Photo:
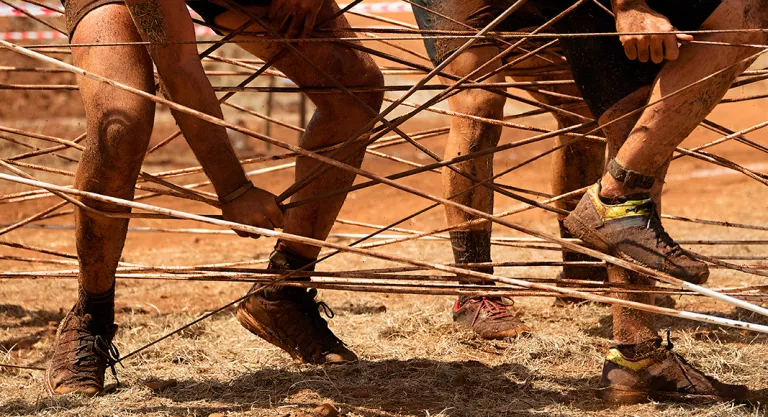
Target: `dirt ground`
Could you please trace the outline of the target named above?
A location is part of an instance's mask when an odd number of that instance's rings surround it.
[[[283,352],[242,329],[229,309],[128,359],[117,371],[121,386],[102,397],[50,399],[43,389],[43,371],[0,368],[0,415],[81,416],[291,416],[331,401],[345,416],[753,416],[768,415],[765,402],[746,405],[699,402],[692,404],[655,403],[615,408],[595,398],[601,366],[612,337],[610,308],[592,304],[555,308],[551,298],[529,297],[515,300],[535,334],[524,339],[488,342],[452,325],[450,314],[453,297],[320,291],[320,297],[336,311],[330,328],[360,356],[360,363],[333,367],[297,365]],[[117,283],[117,347],[125,354],[242,295],[250,285],[245,283],[148,281],[123,279]],[[69,279],[41,279],[0,279],[0,363],[45,367],[50,356],[56,326],[76,298],[76,283]],[[768,224],[766,187],[751,178],[689,158],[679,159],[670,170],[663,212],[677,216],[760,225]],[[729,383],[744,383],[768,401],[768,336],[660,317],[661,328],[670,327],[677,350],[709,374]],[[275,242],[267,239],[249,240],[230,235],[147,232],[136,230],[130,232],[122,260],[130,263],[171,266],[265,259]],[[72,139],[83,131],[84,121],[76,93],[44,96],[49,104],[30,109],[23,101],[34,102],[35,92],[3,92],[3,99],[17,104],[3,110],[3,125]],[[351,193],[339,218],[383,225],[430,204],[424,200],[382,185]],[[59,228],[22,228],[0,239],[73,254],[75,250],[71,215],[43,222]],[[677,239],[766,240],[766,232],[666,221],[670,234]],[[764,100],[719,106],[710,119],[735,130],[765,121]],[[688,296],[677,298],[678,308],[768,325],[766,319],[705,298]],[[425,240],[382,248],[383,252],[438,262],[451,262],[450,248],[444,241]],[[549,193],[549,159],[544,158],[499,180],[503,183]],[[180,142],[146,159],[144,170],[157,172],[197,165],[184,143]],[[729,142],[711,151],[761,173],[768,171],[766,156],[741,144]],[[0,205],[3,224],[17,221],[58,202],[50,198]],[[723,256],[768,256],[765,245],[696,245],[687,247],[704,254]],[[396,264],[359,256],[339,255],[319,265],[319,271],[363,269]],[[496,246],[493,260],[559,260],[558,252]],[[509,167],[552,147],[552,139],[496,155],[497,170]],[[552,234],[556,233],[555,215],[533,210],[509,218],[513,221]],[[716,268],[708,285],[718,287],[764,283],[759,277]],[[256,184],[277,194],[291,184],[291,169],[254,177]],[[401,226],[426,231],[444,225],[443,213],[436,208]],[[70,269],[76,266],[36,264],[0,259],[0,271],[37,271]],[[431,194],[440,194],[438,174],[428,172],[401,181]],[[510,277],[555,277],[558,268],[507,268],[496,271]],[[210,206],[157,197],[147,203],[199,213],[211,213]],[[405,125],[406,133],[449,124],[447,116],[421,117]],[[403,169],[401,164],[368,156],[364,168],[379,174],[390,174]],[[208,228],[192,222],[136,220],[131,227]],[[159,109],[153,144],[175,130],[166,109]],[[387,148],[386,153],[421,163],[429,160],[410,146]],[[75,165],[46,155],[29,161],[73,172]],[[682,146],[693,147],[719,137],[700,128]],[[1,246],[0,255],[65,259]],[[252,142],[239,151],[241,156],[280,152]],[[41,179],[64,185],[73,181],[66,176],[29,171]],[[286,101],[278,116],[293,124],[297,119],[293,105]],[[505,128],[502,143],[529,137],[529,133]],[[20,146],[5,142],[0,145],[3,158],[26,151]],[[548,115],[523,120],[533,126],[556,127]],[[295,132],[273,127],[275,138],[296,143]],[[732,91],[733,96],[765,93],[763,84]],[[434,152],[442,153],[445,136],[422,141]],[[520,206],[518,202],[497,197],[496,212]],[[31,189],[0,182],[0,195]],[[331,233],[365,233],[368,229],[339,225]],[[3,54],[2,65],[36,65]],[[768,134],[758,130],[747,137],[768,146]],[[5,76],[4,83],[44,82],[38,79]],[[494,236],[524,237],[507,229],[495,227]],[[163,389],[150,389],[147,380],[167,381]],[[46,83],[72,83],[73,78],[63,75]],[[200,175],[178,181],[184,184],[200,181]],[[278,164],[262,163],[246,167],[256,169]],[[248,120],[249,127],[264,129],[259,122]],[[51,146],[34,140],[35,147]]]

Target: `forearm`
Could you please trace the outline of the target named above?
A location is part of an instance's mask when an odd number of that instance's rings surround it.
[[[232,147],[225,128],[202,120],[197,117],[183,113],[173,111],[173,115],[192,150],[220,197],[226,196],[247,182],[244,171]],[[165,75],[161,74],[164,86],[169,98],[173,101],[222,120],[223,116],[220,105],[207,78],[203,72],[201,66],[199,73],[191,73],[178,68],[169,69]]]
[[[198,111],[222,119],[221,107],[200,62],[195,44],[183,44],[175,42],[195,40],[194,29],[184,1],[180,0],[125,0],[127,4],[142,38],[153,43],[147,48],[157,67],[161,79],[169,98],[173,101]],[[230,143],[224,128],[180,112],[173,112],[176,121],[219,196],[225,196],[245,184],[247,179]]]

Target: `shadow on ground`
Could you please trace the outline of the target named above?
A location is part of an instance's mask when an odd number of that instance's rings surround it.
[[[294,369],[264,369],[243,375],[230,382],[180,380],[176,386],[157,394],[177,402],[211,401],[237,404],[231,411],[242,409],[240,404],[247,404],[251,407],[270,407],[293,404],[300,407],[311,407],[321,399],[330,399],[342,409],[366,416],[378,416],[383,411],[393,413],[432,415],[441,413],[458,416],[489,415],[541,415],[531,411],[558,404],[569,404],[581,410],[593,411],[605,408],[595,397],[593,388],[598,378],[544,380],[519,364],[508,364],[490,367],[475,361],[448,362],[420,359],[405,360],[365,361],[350,365],[300,370]],[[139,409],[135,412],[152,412]]]

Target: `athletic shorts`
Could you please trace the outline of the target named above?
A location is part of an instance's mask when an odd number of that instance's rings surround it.
[[[65,15],[67,28],[70,39],[77,25],[88,13],[106,4],[123,4],[124,0],[61,0],[65,10]],[[226,7],[220,6],[209,0],[187,0],[188,6],[197,12],[207,23],[212,24],[215,18],[228,10]],[[235,0],[236,3],[242,6],[268,6],[272,0]]]
[[[187,0],[187,5],[201,16],[206,23],[213,24],[215,18],[227,11],[228,8],[216,4],[208,0]],[[269,6],[272,0],[235,0],[234,2],[243,7],[252,6]]]
[[[122,0],[61,0],[65,10],[65,16],[67,29],[70,40],[76,28],[76,27],[85,16],[92,11],[102,6],[109,4],[121,4],[125,2]]]
[[[568,60],[575,81],[595,117],[599,117],[614,104],[631,93],[652,83],[661,68],[661,64],[645,63],[628,59],[617,36],[562,38],[560,44],[562,51]],[[436,13],[414,6],[413,10],[419,27],[423,30],[443,30],[466,31],[468,26],[477,29],[483,28],[506,10],[516,0],[412,0],[417,4]],[[697,30],[719,5],[722,0],[645,0],[650,7],[667,17],[674,26],[681,30]],[[530,0],[497,26],[494,30],[512,32],[529,31],[547,22],[575,3],[575,0]],[[553,25],[550,30],[556,33],[596,33],[615,32],[615,21],[613,17],[593,2],[586,2]],[[468,38],[458,39],[426,39],[425,44],[429,55],[435,66],[465,43]],[[480,40],[472,46],[498,45],[494,40]],[[610,8],[610,0],[599,0],[605,7]]]

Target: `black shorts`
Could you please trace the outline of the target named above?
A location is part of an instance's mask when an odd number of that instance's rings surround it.
[[[582,95],[596,118],[623,97],[653,82],[662,64],[644,63],[626,58],[623,48],[617,36],[562,38],[560,44]],[[477,29],[483,28],[515,2],[514,0],[412,0],[417,4],[436,13],[414,6],[413,10],[419,27],[424,30],[445,30],[466,31],[468,26]],[[697,30],[719,5],[722,0],[646,0],[650,7],[667,17],[674,26],[681,30]],[[493,31],[526,31],[544,24],[575,3],[573,0],[530,0],[496,27]],[[612,16],[592,2],[586,2],[553,25],[550,30],[556,33],[596,33],[615,32],[615,22]],[[426,39],[425,44],[429,55],[435,66],[466,42],[468,38],[458,39]],[[480,40],[474,46],[497,44],[492,40]],[[610,0],[599,0],[603,4],[610,9]]]
[[[219,5],[209,0],[187,0],[186,2],[188,6],[201,16],[206,23],[210,24],[214,24],[214,19],[228,10],[228,8]],[[271,4],[271,0],[234,0],[234,3],[244,7],[251,6],[268,6]]]

